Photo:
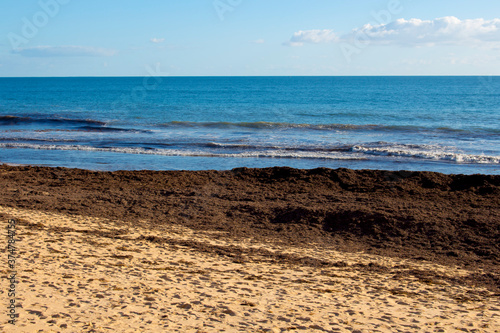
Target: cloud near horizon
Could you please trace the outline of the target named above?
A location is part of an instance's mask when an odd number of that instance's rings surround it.
[[[290,40],[284,43],[285,45],[294,46],[303,46],[304,43],[311,43],[315,44],[333,42],[338,40],[338,38],[332,30],[326,29],[321,30],[317,29],[318,30],[302,30],[294,33]]]
[[[396,45],[415,46],[419,45],[430,46],[437,44],[481,44],[498,46],[500,43],[500,19],[485,20],[481,18],[462,20],[452,16],[430,20],[423,20],[414,18],[407,20],[402,18],[386,24],[373,25],[369,23],[359,28],[356,28],[347,34],[337,38],[335,34],[332,30],[309,30],[296,32],[286,44],[290,46],[301,46],[305,43],[310,43],[353,42],[355,41],[375,43],[382,45]]]
[[[12,51],[13,53],[21,55],[27,57],[93,57],[112,56],[116,54],[116,50],[83,46],[34,46],[36,47],[20,48]]]
[[[153,43],[162,43],[166,40],[163,38],[152,38],[149,40]]]

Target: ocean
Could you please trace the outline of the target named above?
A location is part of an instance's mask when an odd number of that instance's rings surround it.
[[[240,167],[288,166],[298,168],[338,168],[398,170],[419,170],[469,174],[477,173],[500,174],[500,77],[417,77],[153,77],[65,78],[0,78],[0,163],[56,166],[97,170],[224,170]]]

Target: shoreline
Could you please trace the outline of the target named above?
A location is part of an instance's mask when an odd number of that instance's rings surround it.
[[[248,167],[240,166],[229,169],[95,169],[80,167],[53,166],[42,164],[14,163],[0,161],[0,166],[17,167],[32,167],[56,169],[78,170],[94,172],[143,172],[147,171],[152,172],[201,172],[205,171],[224,172],[231,171],[235,169],[260,169],[283,168],[302,170],[327,169],[334,170],[343,169],[357,171],[369,171],[392,172],[414,172],[433,173],[451,176],[471,176],[475,175],[488,176],[500,176],[500,174],[475,172],[473,173],[452,173],[437,171],[427,170],[395,169],[360,168],[340,167],[325,167],[321,166],[308,168],[294,167],[284,165],[280,166]]]

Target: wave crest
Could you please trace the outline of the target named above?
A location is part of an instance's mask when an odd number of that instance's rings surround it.
[[[452,152],[449,152],[437,149],[426,149],[423,147],[419,147],[415,145],[395,145],[397,146],[385,147],[373,147],[353,146],[351,150],[354,152],[372,155],[395,157],[402,157],[431,160],[448,161],[459,163],[484,164],[500,164],[500,157],[495,156],[479,155],[468,154]]]

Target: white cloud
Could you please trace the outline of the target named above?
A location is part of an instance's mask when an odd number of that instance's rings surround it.
[[[21,48],[17,49],[11,52],[27,57],[89,57],[112,56],[117,53],[115,50],[100,48],[81,46],[34,46],[36,47]]]
[[[258,44],[264,44],[265,42],[265,40],[263,39],[256,39],[258,40],[254,40],[253,43]]]
[[[152,38],[149,40],[153,43],[161,43],[165,41],[165,39],[163,38]]]
[[[332,30],[325,29],[323,30],[302,30],[294,33],[290,40],[284,44],[291,46],[301,46],[305,43],[312,43],[314,44],[331,42],[336,41],[338,38]]]
[[[371,41],[383,43],[393,43],[405,45],[433,45],[437,43],[457,44],[475,42],[492,42],[500,40],[500,19],[487,20],[481,19],[475,19],[461,20],[455,17],[445,17],[432,20],[409,19],[411,20],[399,19],[391,23],[372,26],[368,24],[359,29],[355,29],[347,36],[347,39],[355,38],[360,35],[365,35]]]
[[[318,30],[300,31],[295,33],[287,44],[293,46],[301,46],[305,43],[322,43],[339,41],[344,42],[354,42],[405,45],[414,45],[431,46],[437,44],[480,44],[492,47],[497,46],[500,42],[500,19],[496,18],[491,20],[486,20],[481,18],[461,20],[452,16],[433,19],[432,20],[410,19],[399,19],[390,23],[377,25],[367,24],[359,28],[355,28],[349,33],[339,38],[334,38],[335,34],[330,30]]]

